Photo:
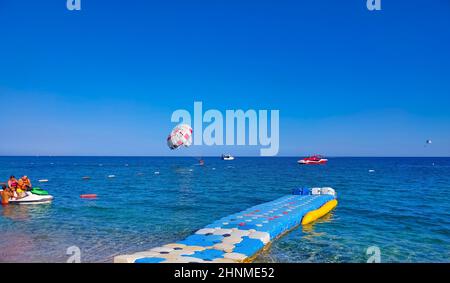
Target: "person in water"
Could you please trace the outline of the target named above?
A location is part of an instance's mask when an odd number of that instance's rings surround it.
[[[9,204],[9,201],[13,194],[10,188],[9,189],[6,185],[2,185],[2,187],[3,191],[0,192],[1,202],[2,205],[6,205]]]

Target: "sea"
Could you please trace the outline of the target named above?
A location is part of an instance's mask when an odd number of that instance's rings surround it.
[[[315,166],[297,164],[297,157],[238,157],[233,161],[223,161],[217,157],[205,157],[203,166],[199,166],[199,159],[192,157],[0,157],[0,182],[6,182],[10,175],[28,175],[34,186],[47,190],[54,198],[53,203],[33,205],[8,205],[0,207],[0,262],[67,262],[73,259],[74,250],[79,251],[81,262],[112,262],[114,256],[142,251],[171,242],[179,241],[217,219],[288,194],[297,187],[332,187],[337,191],[339,204],[334,211],[312,224],[295,229],[276,240],[256,258],[255,262],[306,262],[310,263],[351,262],[361,263],[374,261],[389,262],[450,262],[450,158],[364,158],[341,157],[329,158],[328,164]],[[97,199],[81,199],[81,194],[97,194]],[[48,179],[47,183],[38,183],[39,179]]]

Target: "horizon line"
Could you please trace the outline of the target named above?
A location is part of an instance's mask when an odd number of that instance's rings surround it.
[[[203,158],[216,157],[220,159],[221,155],[205,155],[187,156],[179,155],[181,156],[159,155],[0,155],[0,158],[7,157],[29,157],[38,158],[42,157],[46,158],[51,157],[105,157],[115,157],[128,158],[132,157],[137,158],[152,158],[156,157],[173,158]],[[388,156],[382,155],[378,156],[374,155],[330,155],[324,157],[329,158],[450,158],[450,156],[400,156]],[[258,158],[256,157],[265,158],[298,158],[307,157],[307,155],[302,156],[290,155],[263,156],[256,155],[233,155],[234,157],[245,158]]]

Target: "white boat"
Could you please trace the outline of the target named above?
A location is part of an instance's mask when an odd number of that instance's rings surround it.
[[[26,192],[27,196],[24,197],[19,199],[13,198],[9,200],[9,203],[14,204],[35,204],[48,203],[52,201],[53,200],[53,196],[49,195],[39,195],[33,194],[30,192]]]
[[[223,160],[230,161],[235,159],[232,155],[228,154],[222,154],[222,155],[221,159]]]

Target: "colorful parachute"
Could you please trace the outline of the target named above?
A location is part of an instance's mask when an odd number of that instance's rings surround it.
[[[167,144],[169,148],[173,150],[176,149],[181,146],[189,147],[192,143],[192,134],[193,130],[192,129],[189,125],[185,124],[180,124],[175,127],[170,134],[167,139]]]

